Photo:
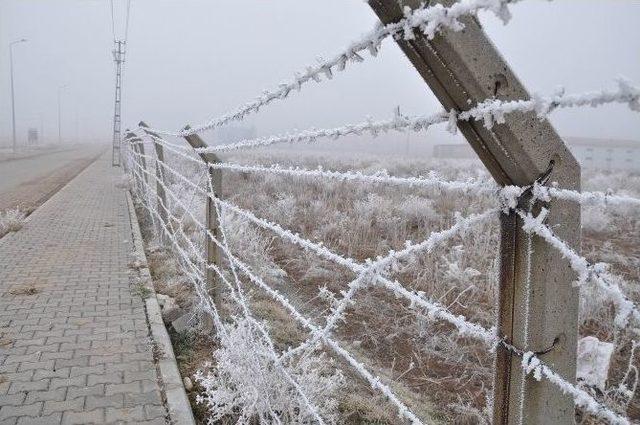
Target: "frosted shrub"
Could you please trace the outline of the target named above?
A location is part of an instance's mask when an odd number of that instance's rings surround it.
[[[394,213],[394,201],[391,199],[383,197],[375,193],[370,193],[365,199],[357,202],[354,207],[355,213],[360,219],[371,221],[375,220],[384,225],[389,225],[393,226],[398,224],[399,218]]]
[[[22,228],[26,220],[26,215],[18,208],[0,212],[0,237],[1,237],[10,232],[16,232]]]
[[[296,208],[297,207],[295,198],[291,196],[287,195],[280,195],[272,206],[275,214],[282,218],[281,224],[289,226],[294,223]]]
[[[245,220],[234,214],[223,211],[222,218],[222,224],[225,228],[227,238],[232,252],[238,253],[251,267],[260,276],[266,277],[271,281],[281,283],[288,274],[274,262],[270,254],[274,237],[267,237],[260,233],[259,229],[249,223]]]
[[[439,216],[433,207],[433,203],[431,200],[411,195],[402,201],[399,207],[401,213],[407,221],[409,226],[416,226],[424,225],[425,222],[433,221],[437,220]]]
[[[279,367],[274,364],[274,354],[268,343],[251,322],[247,319],[242,319],[226,327],[227,333],[221,333],[220,348],[214,352],[215,367],[207,373],[198,372],[195,377],[205,390],[198,397],[198,402],[206,405],[210,411],[209,423],[213,424],[224,418],[232,417],[239,424],[270,423],[304,424],[316,422],[299,392]],[[335,397],[336,393],[344,384],[344,379],[324,355],[311,355],[283,367],[297,383],[317,412],[328,423],[336,423],[338,418],[338,403]]]

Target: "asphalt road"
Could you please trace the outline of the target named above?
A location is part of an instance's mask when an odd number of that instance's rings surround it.
[[[104,152],[107,146],[85,145],[77,145],[60,150],[48,152],[41,152],[29,157],[5,160],[0,161],[0,211],[18,207],[28,214],[44,202],[97,158],[100,153]]]

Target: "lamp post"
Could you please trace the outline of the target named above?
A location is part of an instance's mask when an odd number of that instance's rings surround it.
[[[58,142],[60,145],[62,140],[61,137],[61,98],[62,90],[63,90],[68,87],[68,84],[66,84],[58,87]]]
[[[24,38],[9,43],[10,59],[10,69],[11,91],[12,119],[12,132],[13,152],[16,153],[17,149],[16,133],[15,114],[14,84],[13,61],[13,45],[20,43],[28,41]]]

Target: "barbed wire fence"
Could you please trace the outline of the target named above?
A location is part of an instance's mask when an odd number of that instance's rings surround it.
[[[615,307],[615,325],[621,329],[640,325],[638,306],[622,291],[623,278],[612,273],[607,262],[591,263],[579,253],[574,241],[567,241],[547,221],[558,201],[607,208],[613,206],[640,206],[640,198],[615,193],[582,191],[553,184],[557,155],[540,161],[548,168],[524,185],[480,180],[448,180],[433,172],[419,177],[401,177],[384,173],[368,174],[358,170],[343,171],[257,164],[247,165],[219,160],[216,153],[264,148],[278,144],[316,143],[364,134],[374,136],[386,132],[422,132],[435,125],[445,125],[452,133],[468,123],[488,132],[499,129],[513,116],[518,119],[527,114],[542,124],[553,110],[618,103],[640,113],[640,89],[628,80],[618,79],[616,88],[570,95],[558,90],[551,95],[502,100],[492,96],[479,100],[470,108],[448,108],[430,115],[409,117],[398,114],[387,120],[356,123],[329,129],[312,129],[295,133],[250,139],[208,147],[198,134],[244,118],[304,87],[308,82],[324,82],[354,62],[365,61],[364,50],[375,57],[384,39],[392,37],[400,43],[457,37],[463,28],[468,34],[475,13],[490,10],[507,23],[509,16],[508,0],[462,0],[447,7],[439,5],[403,9],[400,20],[378,26],[329,60],[323,60],[251,102],[207,122],[175,132],[152,128],[141,122],[137,130],[129,132],[124,142],[126,171],[133,177],[135,197],[147,212],[160,238],[173,252],[197,296],[200,309],[211,318],[217,339],[233,338],[217,300],[219,288],[225,288],[252,332],[261,340],[265,361],[283,377],[299,401],[298,418],[317,423],[333,422],[314,395],[307,392],[290,364],[325,348],[396,407],[399,416],[410,423],[424,423],[391,387],[334,336],[359,292],[374,287],[391,293],[434,321],[448,323],[460,336],[481,342],[488,350],[506,353],[529,384],[542,381],[551,386],[550,396],[562,395],[581,410],[610,423],[628,424],[630,420],[575,383],[574,374],[564,375],[565,365],[551,357],[551,362],[543,360],[548,353],[536,351],[524,336],[515,337],[503,334],[503,326],[488,328],[451,311],[448,307],[393,277],[393,269],[399,262],[416,255],[435,252],[453,238],[463,237],[474,227],[497,216],[511,217],[525,236],[523,280],[528,294],[534,284],[532,268],[537,266],[532,243],[534,237],[569,266],[574,279],[562,283],[570,290],[589,284],[601,290]],[[369,184],[435,189],[444,193],[483,194],[494,200],[494,207],[476,214],[456,217],[451,227],[433,232],[420,243],[407,242],[404,248],[364,262],[352,259],[221,197],[221,171],[280,175],[317,181],[331,180]],[[304,315],[286,295],[278,290],[229,247],[223,216],[230,213],[283,240],[355,274],[321,322]],[[245,281],[263,292],[282,307],[308,334],[304,343],[278,351],[266,325],[254,316],[244,288]],[[520,412],[493,414],[498,423],[512,423],[524,414],[533,395],[520,395]],[[199,241],[185,232],[182,225],[186,218],[196,226]],[[507,410],[514,400],[505,395],[493,408]],[[192,201],[197,197],[206,201],[206,212],[196,211]],[[184,138],[189,145],[168,142],[167,137]],[[180,167],[165,158],[166,154],[190,166]],[[176,193],[173,183],[185,189]],[[523,307],[532,308],[528,297]],[[524,385],[511,391],[524,392]],[[534,325],[525,323],[525,333]],[[214,407],[218,401],[205,398]],[[576,323],[567,323],[568,329],[575,328]],[[270,419],[279,422],[275,411]],[[207,376],[199,376],[206,385]],[[575,370],[575,351],[572,355]]]

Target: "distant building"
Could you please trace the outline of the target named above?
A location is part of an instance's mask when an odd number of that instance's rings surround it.
[[[576,158],[584,168],[589,168],[600,169],[608,171],[629,171],[640,172],[640,141],[608,139],[582,138],[567,137],[565,140],[568,144],[570,149]]]
[[[625,171],[640,172],[640,141],[628,140],[567,137],[563,140],[568,144],[569,148],[583,168],[590,169],[599,169],[609,171]],[[437,158],[450,158],[455,159],[478,158],[469,144],[449,144],[445,145],[434,145],[433,156]]]

